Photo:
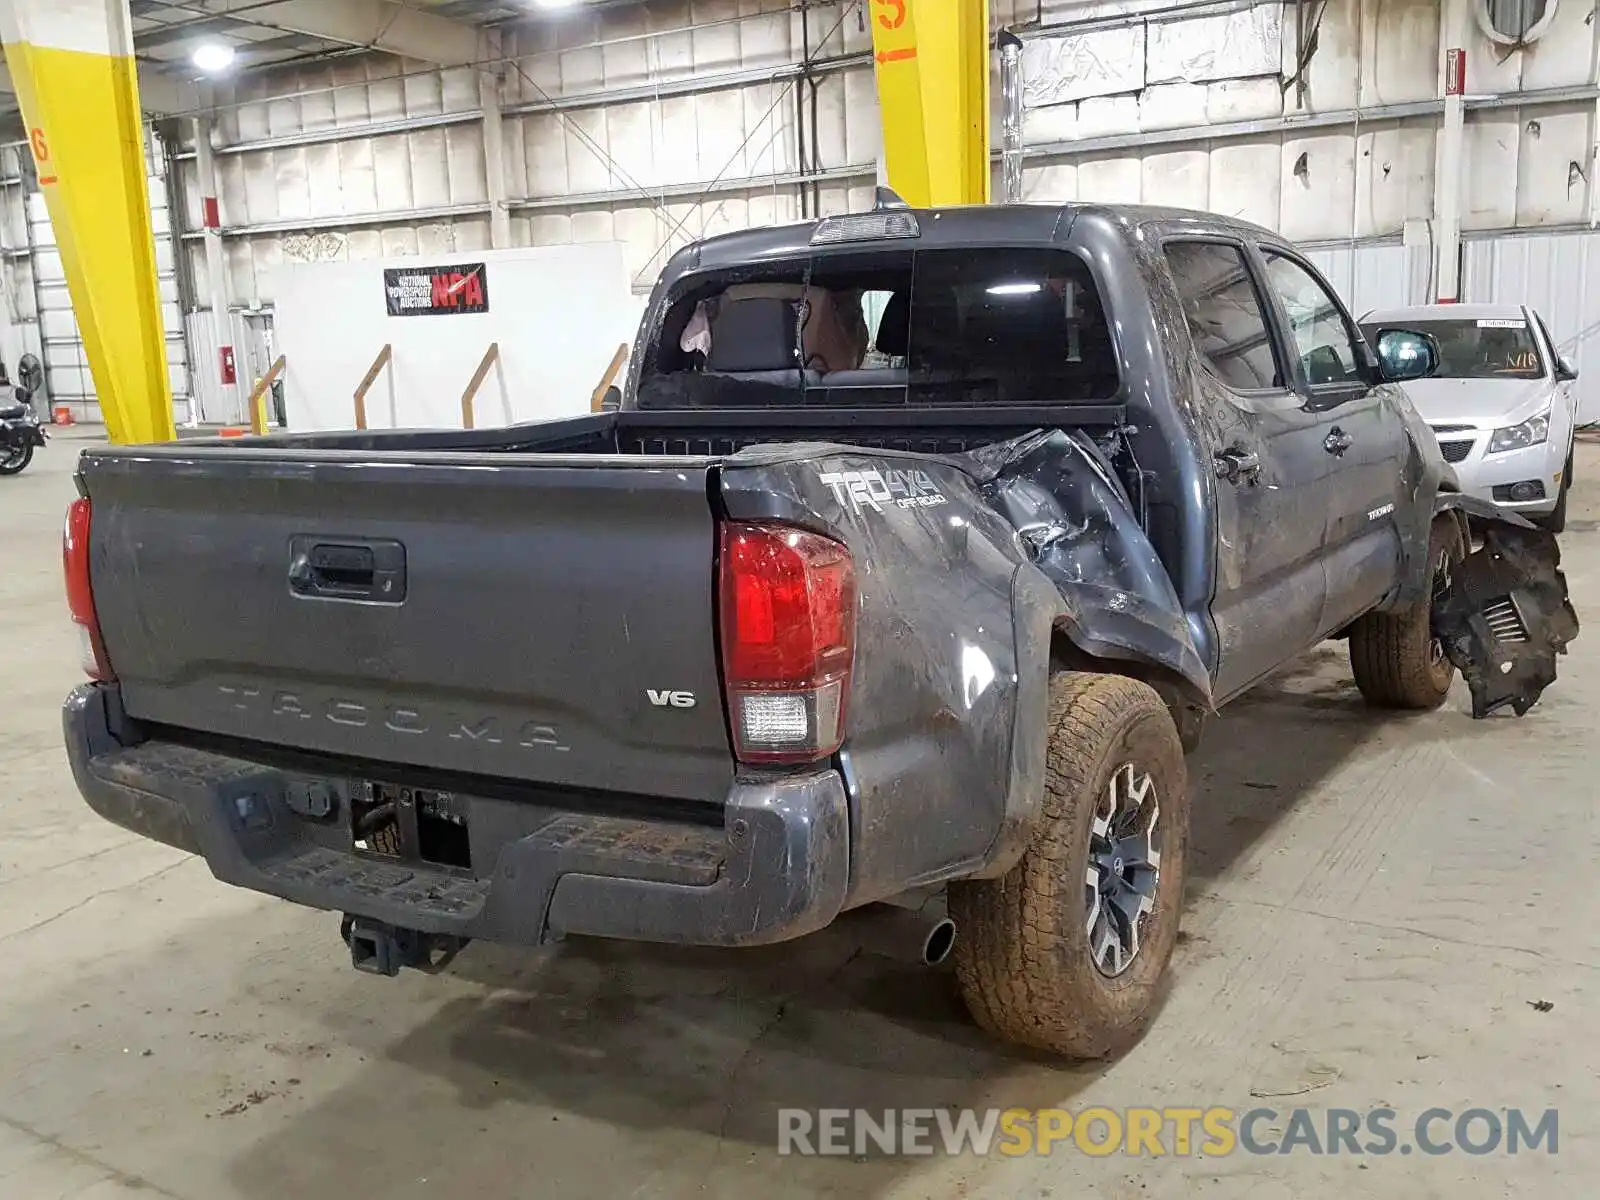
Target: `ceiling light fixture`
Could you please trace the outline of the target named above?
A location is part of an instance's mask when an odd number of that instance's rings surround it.
[[[535,7],[546,10],[556,10],[574,7],[581,0],[534,0]]]
[[[995,296],[1017,296],[1038,294],[1042,289],[1042,285],[1036,282],[1009,282],[995,284],[986,288],[987,294]]]
[[[192,52],[191,60],[196,67],[207,74],[217,74],[225,71],[234,64],[236,52],[233,46],[219,42],[206,42],[198,45]]]

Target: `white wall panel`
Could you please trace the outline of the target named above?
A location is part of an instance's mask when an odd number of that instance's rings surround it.
[[[1362,74],[1360,100],[1365,107],[1425,100],[1436,97],[1441,0],[1371,0],[1361,11]],[[1469,78],[1475,90],[1477,82],[1469,69]]]
[[[219,110],[218,130],[225,145],[337,126],[348,126],[403,117],[476,110],[478,104],[476,72],[465,68],[433,71],[428,64],[381,55],[367,55],[243,76],[237,83],[219,89],[219,99],[230,105]]]
[[[488,218],[460,217],[376,228],[272,233],[229,239],[224,244],[235,302],[255,307],[275,302],[270,283],[272,269],[286,262],[354,261],[411,254],[431,254],[469,252],[489,247]],[[203,261],[197,245],[191,253],[196,261]]]
[[[1594,64],[1594,6],[1571,0],[1559,0],[1553,20],[1542,36],[1524,50],[1508,54],[1505,47],[1497,47],[1484,38],[1475,23],[1471,31],[1477,46],[1469,46],[1469,61],[1487,61],[1490,73],[1482,79],[1469,73],[1469,86],[1474,92],[1491,83],[1506,90],[1576,86],[1591,81]],[[1503,65],[1494,61],[1503,56]]]
[[[1210,155],[1210,177],[1209,204],[1214,211],[1270,227],[1276,224],[1281,206],[1282,155],[1280,140],[1274,137],[1235,141],[1216,148]]]
[[[45,394],[38,398],[41,406],[67,405],[79,421],[98,422],[101,418],[81,330],[74,311],[57,242],[42,192],[18,189],[4,201],[23,215],[24,239],[20,246],[31,247],[25,271],[12,277],[32,285],[34,324],[18,338],[0,337],[0,354],[25,348],[40,355],[46,370]],[[165,333],[164,352],[177,420],[186,419],[191,385],[175,267],[166,181],[157,174],[147,179],[161,316]],[[8,357],[8,370],[15,370],[15,360]]]
[[[194,377],[194,389],[199,410],[199,419],[208,423],[245,424],[249,422],[248,394],[258,370],[266,369],[250,362],[247,351],[250,335],[242,314],[233,314],[230,320],[229,344],[235,348],[238,383],[230,387],[220,383],[220,373],[214,364],[219,363],[219,344],[210,314],[196,312],[186,318],[185,329],[193,361],[199,365]]]
[[[618,239],[637,291],[686,240],[810,213],[870,201],[870,174],[799,186],[799,172],[873,168],[881,141],[871,65],[822,72],[801,106],[807,144],[799,148],[792,68],[808,50],[823,57],[870,50],[869,8],[853,3],[815,4],[800,14],[788,0],[657,0],[600,11],[573,11],[504,28],[503,100],[505,116],[505,186],[515,247]],[[1295,7],[1242,2],[1223,11],[1159,16],[1174,0],[991,0],[994,23],[1054,23],[1126,16],[1145,31],[1136,87],[1028,111],[1026,141],[1051,153],[1029,155],[1023,184],[1030,201],[1127,201],[1209,207],[1312,242],[1387,239],[1432,216],[1438,118],[1429,114],[1293,129],[1293,120],[1372,106],[1434,102],[1438,90],[1439,0],[1331,0],[1323,12],[1302,98],[1286,76],[1294,70]],[[388,121],[466,114],[459,122],[315,145],[263,147],[218,155],[224,226],[309,221],[311,232],[261,231],[226,238],[233,301],[270,301],[266,272],[277,262],[468,250],[487,243],[487,213],[415,213],[488,204],[476,75],[372,54],[243,79],[216,132],[225,144]],[[1596,129],[1591,100],[1469,113],[1462,222],[1468,230],[1566,224],[1587,220]],[[1577,0],[1564,0],[1547,36],[1507,56],[1472,29],[1468,38],[1470,92],[1594,85],[1596,25]],[[1277,27],[1279,72],[1244,78],[1265,65],[1228,50],[1228,36],[1198,33]],[[672,87],[732,73],[756,74],[702,94],[596,99],[601,89]],[[185,228],[199,224],[192,164],[183,164]],[[1205,140],[1206,124],[1257,124]],[[1126,27],[1108,34],[1111,42],[1138,42]],[[736,188],[697,194],[714,179]]]
[[[286,264],[270,282],[280,298],[273,318],[277,347],[285,357],[285,405],[291,429],[304,430],[348,428],[353,420],[352,392],[383,345],[393,346],[389,382],[369,399],[368,416],[374,428],[460,427],[459,395],[491,342],[500,345],[500,362],[476,398],[474,413],[479,428],[588,412],[590,392],[621,340],[633,336],[628,289],[617,245],[491,251],[473,257],[486,265],[489,305],[480,315],[388,316],[383,294],[383,270],[397,262]],[[326,320],[323,305],[339,312],[339,322]]]
[[[1181,128],[1195,123],[1196,114],[1205,112],[1208,96],[1208,87],[1200,83],[1169,83],[1146,87],[1139,99],[1139,128],[1146,131]]]
[[[1208,122],[1223,123],[1270,118],[1281,115],[1283,108],[1283,89],[1278,79],[1251,79],[1219,82],[1206,85],[1203,111]]]
[[[1284,9],[1279,4],[1262,4],[1226,9],[1215,14],[1148,20],[1146,78],[1149,84],[1178,81],[1207,81],[1276,74],[1281,62]]]
[[[1403,229],[1407,220],[1429,218],[1433,210],[1436,131],[1431,121],[1417,120],[1388,123],[1364,129],[1357,139],[1356,173],[1354,180],[1354,237],[1388,236]]]
[[[1340,130],[1284,138],[1282,160],[1282,199],[1276,229],[1291,240],[1313,240],[1335,236],[1349,236],[1354,227],[1355,143],[1349,134]]]
[[[1137,92],[1146,85],[1147,38],[1143,23],[1115,26],[1055,37],[1045,36],[1026,40],[1024,47],[1025,84],[1024,95],[1026,104],[1037,107],[1073,102],[1092,97]]]
[[[1182,149],[1161,153],[1148,154],[1142,160],[1141,198],[1143,202],[1187,208],[1206,209],[1209,203],[1209,156],[1204,149]]]
[[[1587,218],[1594,149],[1594,104],[1590,103],[1469,114],[1465,132],[1463,229],[1484,229],[1566,223]]]
[[[1588,218],[1588,178],[1593,160],[1591,132],[1595,108],[1592,104],[1559,108],[1542,108],[1536,113],[1522,112],[1516,164],[1517,198],[1517,224],[1522,227],[1576,222]]]
[[[1501,111],[1469,114],[1465,123],[1463,143],[1463,179],[1461,222],[1464,229],[1498,228],[1515,225],[1518,183],[1516,161],[1521,122],[1514,111]]]
[[[1600,378],[1600,233],[1589,231],[1468,240],[1464,246],[1463,301],[1528,304],[1544,318],[1561,351],[1573,360],[1579,371],[1579,417],[1584,422],[1600,422],[1600,389],[1591,382]]]
[[[1308,257],[1328,279],[1357,316],[1379,308],[1401,307],[1428,302],[1429,255],[1425,247],[1415,249],[1396,243],[1341,246],[1307,251]]]
[[[1322,18],[1317,27],[1317,48],[1305,73],[1308,111],[1321,112],[1354,108],[1358,98],[1358,81],[1361,77],[1358,27],[1373,6],[1373,0],[1330,0],[1322,10]],[[1283,41],[1283,71],[1286,78],[1293,74],[1295,59],[1294,24],[1292,18],[1285,23],[1286,35]],[[1294,92],[1290,88],[1288,107],[1293,112]],[[1430,45],[1437,54],[1437,38]]]
[[[1029,110],[1025,140],[1067,151],[1074,140],[1098,139],[1079,165],[1095,164],[1073,179],[1074,190],[1089,197],[1128,199],[1133,190],[1127,173],[1104,165],[1112,156],[1102,143],[1121,134],[1195,131],[1209,123],[1264,121],[1437,99],[1439,12],[1438,0],[1330,0],[1316,29],[1317,47],[1307,70],[1304,109],[1291,82],[1246,78],[1209,82],[1198,68],[1182,81]],[[1207,174],[1212,208],[1249,214],[1292,237],[1315,240],[1396,236],[1408,221],[1432,217],[1438,117],[1430,116],[1276,133],[1283,150],[1279,167],[1234,178],[1242,137],[1201,143],[1214,160]],[[1596,133],[1593,101],[1469,113],[1466,143],[1463,224],[1468,229],[1528,227],[1586,220]],[[1468,90],[1473,94],[1595,85],[1596,23],[1586,7],[1564,0],[1548,33],[1514,53],[1491,45],[1474,26],[1468,39]],[[1072,8],[1074,18],[1148,10],[1142,3],[1088,3]],[[1293,75],[1295,61],[1293,8],[1283,19],[1283,75]],[[1166,167],[1144,174],[1143,199],[1158,200],[1151,187],[1171,187]],[[1042,184],[1034,167],[1030,196],[1055,199],[1061,188]],[[1142,155],[1167,158],[1173,149],[1149,144]],[[1034,15],[1022,5],[1011,7],[1025,21]]]
[[[1078,186],[1079,166],[1074,162],[1056,162],[1025,167],[1023,178],[1023,198],[1028,203],[1069,202],[1078,200]]]
[[[1143,201],[1143,174],[1140,156],[1131,154],[1115,154],[1099,157],[1081,159],[1078,163],[1076,199],[1086,202],[1113,203],[1139,203]],[[1054,197],[1040,195],[1039,200],[1054,201]]]

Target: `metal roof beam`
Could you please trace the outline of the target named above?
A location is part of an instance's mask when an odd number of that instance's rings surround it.
[[[159,116],[202,108],[210,102],[209,87],[162,72],[145,63],[139,63],[137,68],[141,109],[148,114]],[[0,93],[15,94],[15,87],[5,66],[0,63]]]
[[[384,51],[396,55],[444,65],[457,65],[475,62],[480,56],[480,30],[474,26],[389,0],[342,0],[334,5],[321,0],[288,0],[250,8],[246,20],[280,30],[310,35],[349,45]]]

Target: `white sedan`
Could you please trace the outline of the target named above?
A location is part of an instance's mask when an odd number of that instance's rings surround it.
[[[1435,434],[1445,459],[1453,465],[1463,491],[1524,515],[1554,532],[1563,529],[1572,470],[1572,449],[1576,418],[1575,368],[1557,349],[1541,317],[1526,306],[1453,304],[1376,311],[1361,319],[1362,330],[1375,347],[1380,330],[1405,329],[1428,334],[1439,349],[1439,367],[1430,377],[1406,383],[1405,390]]]

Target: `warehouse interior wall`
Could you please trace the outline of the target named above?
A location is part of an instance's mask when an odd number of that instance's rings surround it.
[[[1441,5],[1437,0],[1332,0],[1326,5],[1251,6],[1275,11],[1280,52],[1275,63],[1257,53],[1259,43],[1239,36],[1250,25],[1237,5],[1148,12],[1142,20],[1065,37],[1097,40],[1081,54],[1128,69],[1105,74],[1106,94],[1031,106],[1028,116],[1029,199],[1088,199],[1172,204],[1207,209],[1255,221],[1303,243],[1397,237],[1409,222],[1433,217],[1436,143],[1440,117]],[[1592,5],[1556,0],[1544,30],[1515,48],[1492,42],[1476,20],[1467,23],[1467,107],[1462,222],[1464,230],[1524,229],[1589,222],[1592,208],[1597,45]],[[1296,24],[1314,30],[1314,49],[1300,69]],[[1254,74],[1228,76],[1229,67],[1248,60]],[[1187,48],[1186,56],[1160,52],[1169,44]],[[1175,80],[1172,58],[1189,69]],[[1017,0],[1012,11],[1028,11],[1033,5]]]
[[[385,346],[390,348],[386,367],[366,399],[369,428],[451,427],[462,423],[461,396],[493,345],[496,358],[472,405],[474,425],[485,426],[580,415],[591,410],[590,396],[620,343],[632,340],[634,329],[625,323],[630,296],[619,244],[609,243],[470,252],[470,262],[448,253],[427,261],[436,269],[452,264],[481,282],[484,311],[394,314],[386,302],[384,268],[415,268],[417,259],[283,264],[270,282],[278,299],[275,327],[279,349],[285,356],[285,411],[288,427],[298,432],[352,428],[354,393]]]
[[[65,269],[42,191],[38,191],[32,159],[24,143],[0,145],[0,259],[4,259],[5,313],[19,327],[17,336],[0,335],[0,349],[13,380],[22,353],[37,354],[45,368],[44,394],[35,398],[38,410],[65,408],[75,421],[101,422],[101,415],[81,330],[69,295]],[[176,420],[187,420],[192,402],[189,349],[186,338],[178,255],[171,225],[165,164],[159,136],[148,130],[146,164],[166,357]]]
[[[544,13],[487,32],[485,66],[445,68],[379,53],[353,54],[245,75],[214,90],[215,107],[157,125],[177,249],[173,278],[183,313],[206,309],[202,200],[194,140],[203,135],[214,149],[228,303],[256,343],[270,336],[274,275],[283,264],[467,253],[495,248],[617,242],[635,294],[643,294],[667,256],[691,239],[870,205],[881,145],[867,0],[653,0],[644,4]],[[1220,0],[991,0],[993,23],[1021,33],[1028,72],[1024,192],[1031,202],[1140,202],[1208,209],[1258,222],[1306,244],[1356,308],[1430,299],[1444,44],[1441,0]],[[1596,156],[1600,29],[1581,0],[1536,0],[1538,26],[1508,43],[1479,10],[1464,26],[1468,66],[1461,209],[1468,264],[1483,239],[1574,236],[1600,217]],[[25,275],[26,232],[13,211],[26,183],[0,192],[0,230],[13,274]],[[1561,307],[1545,314],[1561,336],[1600,320],[1573,289],[1556,289]],[[191,319],[188,354],[203,398],[215,369],[215,350]],[[1464,300],[1496,280],[1512,275],[1468,269]],[[495,246],[495,206],[504,205],[503,246]]]
[[[794,9],[787,3],[695,0],[533,21],[503,34],[504,62],[493,67],[503,116],[503,179],[512,247],[621,241],[637,289],[644,292],[666,258],[685,243],[717,232],[847,210],[871,202],[879,136],[865,8],[853,2]],[[227,91],[212,129],[233,302],[271,302],[264,276],[281,263],[490,249],[489,194],[477,71],[373,55],[248,78]],[[178,157],[188,229],[200,228],[201,210],[190,146]]]

